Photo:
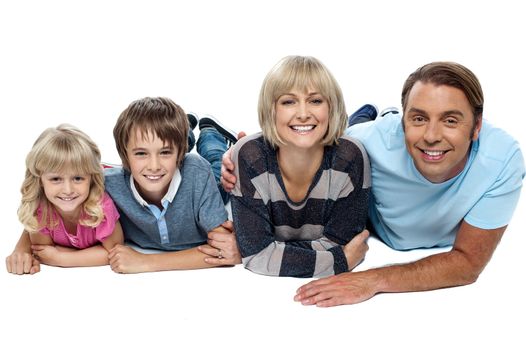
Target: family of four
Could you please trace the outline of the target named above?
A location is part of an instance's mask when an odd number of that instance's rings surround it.
[[[7,271],[17,274],[37,273],[41,263],[58,266],[92,266],[109,264],[113,271],[122,273],[203,268],[241,263],[252,272],[274,276],[323,277],[299,288],[293,299],[306,305],[330,306],[362,302],[381,292],[421,291],[473,283],[489,261],[512,216],[518,202],[525,172],[523,157],[517,140],[483,120],[483,93],[477,77],[467,68],[454,62],[435,62],[422,66],[408,76],[402,91],[402,113],[392,108],[379,113],[373,105],[365,105],[349,117],[339,85],[327,68],[313,57],[290,56],[283,59],[267,74],[260,91],[258,111],[261,133],[249,136],[235,135],[212,116],[188,114],[168,98],[145,98],[132,102],[121,114],[114,128],[114,139],[123,166],[102,169],[99,149],[88,136],[68,124],[45,130],[35,143],[26,160],[26,172],[18,215],[25,229],[12,254],[6,260]],[[452,246],[450,250],[414,262],[355,272],[351,272],[365,257],[370,232],[396,250]],[[199,124],[197,153],[189,153],[196,141],[192,130]],[[230,199],[233,221],[229,221],[225,205]],[[141,249],[155,249],[153,254],[145,254]]]

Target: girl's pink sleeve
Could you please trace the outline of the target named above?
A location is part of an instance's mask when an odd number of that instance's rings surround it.
[[[105,192],[103,197],[102,204],[104,215],[105,216],[103,220],[96,229],[96,238],[98,241],[102,241],[113,233],[116,223],[120,216],[118,211],[113,201],[109,195]]]

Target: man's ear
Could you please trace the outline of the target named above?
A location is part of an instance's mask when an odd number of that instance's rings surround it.
[[[472,136],[472,141],[476,141],[478,139],[482,125],[482,115],[480,115],[475,121],[476,124],[473,129]]]

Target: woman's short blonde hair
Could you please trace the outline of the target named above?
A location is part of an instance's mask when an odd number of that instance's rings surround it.
[[[259,122],[264,138],[276,148],[286,143],[278,136],[276,125],[276,103],[280,96],[294,90],[306,91],[310,88],[314,89],[327,99],[329,106],[329,124],[327,132],[322,141],[322,145],[331,145],[337,142],[338,138],[342,136],[347,126],[347,115],[342,92],[336,80],[327,68],[317,58],[306,56],[287,56],[278,62],[267,75],[262,85],[259,98],[258,109]]]
[[[44,227],[53,228],[59,223],[54,220],[55,209],[47,199],[42,186],[41,177],[45,172],[59,173],[67,171],[91,176],[90,194],[82,206],[82,214],[80,218],[80,224],[87,226],[94,227],[98,226],[104,217],[101,203],[104,192],[104,179],[101,164],[101,156],[98,147],[87,135],[75,127],[67,124],[62,124],[55,128],[48,128],[38,137],[26,158],[26,169],[25,178],[21,189],[22,197],[18,213],[19,219],[29,233],[37,232]],[[39,223],[37,217],[37,210],[40,205],[43,214]]]

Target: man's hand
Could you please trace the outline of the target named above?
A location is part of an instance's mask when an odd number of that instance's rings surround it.
[[[333,276],[313,281],[299,288],[296,293],[294,300],[300,302],[304,305],[315,305],[321,307],[327,307],[348,304],[354,304],[362,302],[371,298],[377,293],[375,289],[376,279],[374,270],[359,272],[348,272]]]

